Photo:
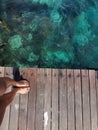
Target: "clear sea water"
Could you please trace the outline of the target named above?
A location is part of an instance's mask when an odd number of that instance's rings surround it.
[[[98,0],[0,0],[0,66],[5,66],[28,67],[51,68],[72,68],[76,69],[80,68],[91,69],[98,69]]]

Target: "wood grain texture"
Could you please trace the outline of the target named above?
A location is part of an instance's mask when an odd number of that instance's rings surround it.
[[[4,73],[5,67],[0,67],[0,77],[4,77]]]
[[[9,113],[7,112],[6,111],[4,118],[3,119],[2,125],[0,126],[0,130],[4,130],[2,129],[7,130],[8,130],[8,125],[7,123],[5,127],[5,125],[6,115],[7,117],[6,113]],[[4,67],[0,67],[0,77],[4,77],[4,73],[5,69]]]
[[[81,71],[82,77],[82,103],[83,107],[82,105],[83,111],[83,130],[91,130],[91,120],[90,105],[90,93],[89,89],[90,91],[89,84],[89,79],[88,74],[88,70],[83,70]]]
[[[57,69],[53,69],[52,72],[52,130],[58,130],[58,70]]]
[[[73,70],[69,70],[71,69],[67,70],[67,94],[68,98],[67,96],[68,100],[68,130],[75,130],[75,114],[74,101],[74,97],[75,99],[74,94],[74,79]]]
[[[59,108],[60,114],[59,126],[60,130],[67,130],[67,122],[68,124],[67,111],[68,111],[67,108],[68,104],[67,103],[67,82],[66,77],[67,79],[66,70],[59,70],[59,89],[60,87],[59,92],[60,90],[59,94],[61,94],[59,96],[60,100],[59,98],[60,105],[59,103],[60,107],[60,110]]]
[[[92,130],[97,130],[98,129],[97,122],[97,104],[96,91],[97,93],[95,82],[95,72],[96,71],[92,70],[93,71],[89,70],[89,76],[90,90],[90,97],[91,111],[91,124]]]
[[[81,79],[80,70],[74,70],[74,76],[75,90],[75,121],[76,127],[75,125],[76,129],[77,130],[83,130],[82,123],[83,125],[82,118],[83,118],[82,115],[82,98],[81,91],[82,93],[81,89],[82,85],[81,87]]]
[[[45,87],[44,94],[44,130],[51,130],[51,95],[52,97],[51,92],[51,69],[45,69],[44,72],[44,89]]]
[[[95,74],[95,78],[96,90],[96,100],[97,112],[97,127],[98,125],[98,71],[96,71]]]
[[[36,77],[37,79],[36,74],[36,69],[29,69],[28,72],[28,78],[27,78],[30,83],[30,90],[28,100],[28,112],[27,116],[28,114],[27,119],[27,130],[35,130],[35,123],[36,109],[36,88],[37,90],[36,83]]]
[[[19,119],[18,117],[19,123],[18,121],[19,125],[18,123],[19,127],[19,130],[27,130],[27,115],[28,101],[28,94],[22,94],[24,95],[20,94],[19,103]],[[24,69],[24,74],[23,72],[22,76],[24,79],[28,79],[30,77],[28,75],[30,74],[28,72],[30,71],[28,69]],[[21,69],[20,70],[21,72]]]
[[[36,78],[37,82],[37,86],[36,101],[36,110],[35,125],[35,129],[38,130],[43,130],[44,125],[43,121],[44,123],[43,118],[44,120],[44,69],[37,69],[37,80]]]

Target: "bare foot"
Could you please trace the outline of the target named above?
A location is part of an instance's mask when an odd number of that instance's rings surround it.
[[[17,92],[17,93],[21,94],[25,94],[29,92],[30,91],[30,87],[26,87],[28,88],[19,88]]]
[[[16,85],[16,86],[21,87],[29,87],[29,82],[25,80],[20,80],[22,81],[18,81]]]

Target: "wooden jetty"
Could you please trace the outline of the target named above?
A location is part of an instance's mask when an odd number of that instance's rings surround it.
[[[23,77],[29,80],[31,89],[29,93],[30,94],[21,95],[17,94],[10,107],[7,108],[6,111],[3,122],[0,128],[0,130],[98,130],[98,72],[94,70],[86,70],[58,69],[46,69],[28,68],[24,68],[19,70]],[[13,76],[12,72],[13,68],[4,67],[0,67],[0,76],[4,77],[5,76],[13,78]]]

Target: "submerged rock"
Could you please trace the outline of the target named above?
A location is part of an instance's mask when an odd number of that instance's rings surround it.
[[[51,13],[51,18],[54,23],[60,23],[62,20],[62,18],[57,10],[53,10]]]
[[[39,57],[32,52],[29,54],[28,61],[31,62],[36,62],[37,61]]]
[[[8,41],[9,45],[10,45],[11,49],[14,49],[12,50],[20,48],[22,45],[22,37],[21,39],[20,35],[15,35],[11,37],[10,37]]]
[[[69,64],[73,57],[70,56],[70,53],[65,52],[61,51],[57,51],[53,52],[50,51],[46,52],[46,53],[43,58],[43,62],[44,62],[43,66],[46,67],[54,67],[52,68],[57,67],[59,68],[68,67],[67,65]]]

